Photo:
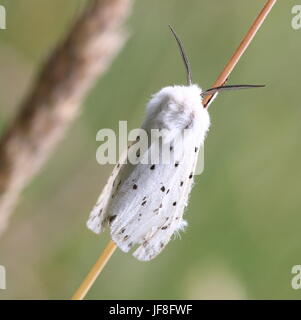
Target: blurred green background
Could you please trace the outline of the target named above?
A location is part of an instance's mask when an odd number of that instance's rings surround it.
[[[292,265],[301,264],[301,172],[299,167],[301,160],[300,139],[301,129],[300,68],[301,32],[291,28],[291,7],[299,2],[295,1],[279,1],[232,75],[229,83],[266,83],[266,89],[221,94],[210,108],[212,124],[205,146],[205,172],[197,178],[186,215],[189,225],[181,240],[172,241],[159,257],[148,263],[137,262],[131,255],[117,251],[88,295],[89,299],[220,299],[301,299],[301,290],[292,290]],[[86,229],[85,224],[89,212],[110,173],[111,166],[99,166],[94,158],[98,144],[95,139],[96,133],[101,128],[118,128],[118,120],[128,120],[130,128],[139,127],[144,113],[144,106],[152,93],[167,85],[185,83],[184,69],[175,43],[166,25],[172,24],[183,41],[191,61],[194,80],[204,88],[209,88],[238,44],[265,1],[217,0],[151,0],[137,0],[127,26],[131,35],[123,50],[104,77],[99,80],[85,101],[81,114],[42,171],[24,192],[7,230],[0,240],[0,263],[7,269],[7,290],[0,290],[0,299],[66,299],[71,296],[108,241],[108,233],[98,237]],[[1,0],[7,11],[7,30],[0,30],[0,133],[15,113],[40,65],[58,40],[65,34],[79,7],[83,7],[86,2],[78,0]]]

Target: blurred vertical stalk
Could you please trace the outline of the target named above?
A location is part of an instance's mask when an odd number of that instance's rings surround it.
[[[49,157],[54,148],[63,137],[66,131],[78,113],[81,103],[87,92],[98,76],[102,75],[110,65],[113,59],[119,51],[127,38],[123,26],[131,8],[132,0],[93,0],[75,22],[64,41],[58,45],[43,67],[31,91],[24,102],[15,118],[8,127],[0,141],[0,233],[5,230],[10,216],[15,207],[19,196],[23,189],[30,181]]]

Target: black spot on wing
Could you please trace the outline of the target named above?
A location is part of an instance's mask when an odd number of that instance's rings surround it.
[[[116,215],[112,215],[114,216],[109,216],[109,223],[111,223],[116,219]]]

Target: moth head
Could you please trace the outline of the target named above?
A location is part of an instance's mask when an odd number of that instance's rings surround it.
[[[214,87],[204,91],[201,91],[200,95],[202,99],[206,96],[211,95],[209,96],[214,96],[218,94],[218,93],[222,91],[237,90],[246,89],[257,88],[261,88],[266,86],[264,85],[222,85],[224,86],[220,86]],[[188,87],[193,85],[192,78],[192,74],[190,65],[188,57],[185,52],[185,50],[182,42],[176,33],[172,26],[168,25],[171,31],[174,36],[179,48],[181,56],[183,60],[186,72],[187,79],[187,83]],[[209,105],[203,107],[205,107],[205,108]]]
[[[196,84],[189,86],[178,86],[180,85],[164,87],[152,97],[147,106],[146,118],[144,123],[143,128],[148,130],[153,129],[168,129],[163,140],[166,142],[170,142],[178,135],[183,133],[184,129],[192,130],[193,132],[197,132],[196,136],[200,136],[202,141],[210,125],[210,120],[208,110],[202,107],[202,103],[200,97],[202,90]]]

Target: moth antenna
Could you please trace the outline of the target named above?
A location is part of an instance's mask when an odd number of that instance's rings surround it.
[[[228,85],[224,86],[220,86],[212,88],[209,89],[201,93],[201,96],[204,97],[208,95],[211,95],[217,93],[221,91],[234,90],[246,89],[259,88],[265,87],[265,85]]]
[[[187,81],[188,85],[192,85],[192,74],[189,61],[184,49],[183,45],[181,41],[177,35],[175,31],[171,25],[169,25],[169,27],[173,35],[174,36],[180,50],[181,55],[185,66],[187,77]]]

